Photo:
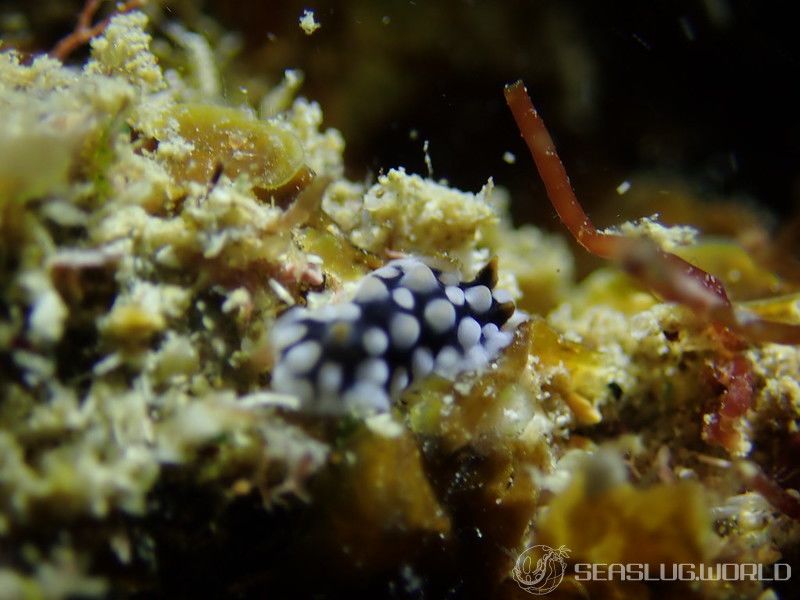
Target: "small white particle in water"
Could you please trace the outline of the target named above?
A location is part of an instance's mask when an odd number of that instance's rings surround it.
[[[401,350],[408,349],[416,343],[420,334],[420,325],[416,318],[410,315],[404,314],[400,314],[393,316],[390,322],[390,335],[393,345]]]
[[[505,151],[502,157],[504,162],[511,165],[511,164],[515,164],[516,160],[516,156],[511,152],[509,151]]]
[[[631,187],[631,183],[627,180],[626,180],[622,182],[617,186],[616,191],[619,195],[623,195],[629,191]]]
[[[310,10],[305,10],[299,20],[300,28],[304,31],[306,35],[310,35],[317,31],[321,26],[315,19],[314,11]]]
[[[425,140],[423,144],[424,161],[427,169],[429,179],[433,179],[433,170],[431,158],[429,152],[429,141]]]
[[[413,295],[409,289],[403,288],[398,288],[393,291],[393,299],[399,306],[408,310],[412,310],[414,306],[414,299]]]
[[[388,337],[386,333],[377,327],[371,327],[363,335],[362,341],[367,353],[373,356],[377,356],[385,352],[388,346]]]
[[[438,298],[431,301],[425,306],[424,313],[425,320],[430,328],[437,333],[442,333],[453,327],[455,320],[455,310],[452,303],[442,298]]]
[[[285,360],[286,365],[295,373],[304,373],[309,371],[320,357],[322,350],[321,346],[317,341],[310,340],[303,342],[292,348],[286,353]]]
[[[492,294],[488,287],[480,285],[478,286],[470,287],[465,292],[465,296],[468,303],[473,310],[479,313],[482,313],[488,311],[492,303]]]

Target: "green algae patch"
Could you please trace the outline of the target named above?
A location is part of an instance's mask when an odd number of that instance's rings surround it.
[[[170,168],[174,176],[199,183],[208,183],[223,174],[232,179],[244,176],[261,195],[279,194],[282,188],[289,187],[296,195],[310,180],[312,174],[305,166],[305,153],[300,140],[288,125],[273,121],[261,121],[240,110],[213,105],[193,104],[178,104],[167,113],[166,118],[176,120],[179,135],[192,146],[186,155],[172,161]]]

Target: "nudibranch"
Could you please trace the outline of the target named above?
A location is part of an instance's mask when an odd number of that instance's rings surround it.
[[[406,387],[432,373],[451,379],[466,371],[479,371],[497,357],[513,339],[513,328],[521,318],[508,292],[497,288],[497,263],[493,259],[470,281],[462,281],[458,273],[439,270],[419,258],[408,257],[394,260],[363,277],[351,301],[326,305],[314,311],[304,307],[291,308],[277,320],[272,332],[272,343],[277,361],[272,373],[272,389],[300,397],[303,410],[323,414],[366,414],[386,411]]]

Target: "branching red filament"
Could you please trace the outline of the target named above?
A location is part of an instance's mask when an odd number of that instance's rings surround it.
[[[682,304],[713,323],[727,327],[751,341],[793,344],[800,343],[800,325],[765,320],[752,313],[735,308],[731,303],[722,282],[716,277],[675,255],[664,251],[651,240],[599,232],[584,211],[577,199],[551,137],[535,108],[521,80],[505,87],[505,97],[521,133],[531,153],[550,200],[561,220],[580,244],[591,253],[603,258],[614,260],[627,272],[638,279],[649,289],[664,299]]]
[[[104,32],[110,21],[111,16],[93,25],[91,21],[104,0],[87,0],[80,14],[74,31],[59,41],[50,53],[51,56],[63,61],[76,49]],[[129,0],[116,6],[115,14],[122,14],[144,6],[145,0]]]

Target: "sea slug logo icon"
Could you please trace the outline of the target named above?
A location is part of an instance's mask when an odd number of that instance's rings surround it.
[[[533,545],[520,554],[512,571],[512,578],[527,592],[538,595],[544,595],[554,590],[562,581],[566,567],[566,559],[570,551],[564,546],[554,549],[545,545]]]

